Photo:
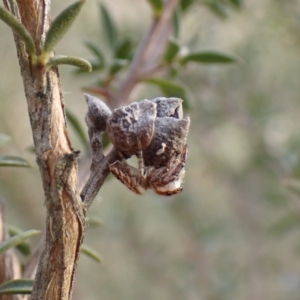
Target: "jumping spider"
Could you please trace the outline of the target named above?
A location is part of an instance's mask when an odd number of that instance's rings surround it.
[[[115,110],[107,121],[107,130],[111,140],[114,145],[119,152],[123,160],[117,161],[110,166],[110,172],[130,189],[138,194],[142,194],[149,188],[153,189],[157,194],[164,195],[171,195],[176,194],[182,191],[182,183],[185,173],[185,165],[187,154],[187,148],[186,141],[190,123],[189,116],[183,118],[182,105],[182,100],[177,98],[165,98],[162,97],[151,100],[144,100]],[[139,166],[137,169],[127,164],[126,159],[135,154],[138,158]]]

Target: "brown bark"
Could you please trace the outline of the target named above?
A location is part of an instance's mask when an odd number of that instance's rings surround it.
[[[28,111],[30,119],[37,160],[44,188],[46,209],[47,207],[46,231],[42,254],[40,258],[31,299],[70,299],[75,269],[85,226],[85,219],[82,205],[77,186],[77,165],[76,158],[78,153],[74,152],[70,144],[66,124],[63,101],[58,70],[54,69],[47,72],[41,68],[32,65],[24,44],[15,33],[15,39],[28,107]],[[40,53],[45,33],[49,26],[49,1],[27,0],[17,1],[5,0],[4,4],[23,24],[34,38],[38,54]]]

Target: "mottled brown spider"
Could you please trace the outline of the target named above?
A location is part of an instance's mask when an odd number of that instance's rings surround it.
[[[117,161],[110,166],[110,172],[115,176],[130,189],[138,194],[142,194],[148,189],[153,189],[157,194],[164,195],[171,195],[176,194],[182,191],[182,183],[185,172],[185,165],[187,154],[187,148],[186,143],[190,120],[188,116],[183,119],[182,104],[182,100],[177,98],[165,98],[162,97],[151,100],[144,100],[115,110],[107,122],[107,128],[111,141],[118,150],[123,158],[121,161]],[[137,169],[127,164],[126,159],[133,155],[137,155],[139,163],[139,168]]]

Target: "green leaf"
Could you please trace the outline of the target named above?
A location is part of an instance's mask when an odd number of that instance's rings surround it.
[[[98,69],[103,68],[104,68],[105,64],[105,61],[104,56],[102,52],[99,47],[95,44],[89,41],[85,41],[84,43],[86,47],[90,50],[90,52],[94,54],[97,59],[97,63]],[[93,69],[94,71],[94,66]]]
[[[228,16],[228,10],[226,6],[223,2],[219,1],[205,1],[204,4],[216,15],[222,19],[226,19]]]
[[[126,59],[131,60],[133,52],[133,44],[130,38],[125,38],[118,42],[115,48],[115,52],[114,57],[120,59]]]
[[[170,63],[174,60],[178,53],[180,49],[180,46],[178,41],[174,39],[170,38],[168,42],[164,56],[164,58],[163,58],[165,62]]]
[[[181,29],[181,18],[182,20],[181,12],[178,6],[174,11],[173,18],[173,34],[176,39],[178,39],[180,35]]]
[[[0,146],[4,145],[5,144],[11,139],[10,136],[4,134],[0,134]]]
[[[240,9],[242,6],[242,4],[243,0],[229,0],[229,1],[236,9]]]
[[[188,108],[188,101],[185,88],[182,86],[166,80],[164,80],[153,78],[149,78],[151,79],[146,79],[142,81],[144,82],[152,84],[153,84],[159,87],[166,97],[176,97],[180,98],[184,100],[183,105],[184,108]]]
[[[215,63],[233,63],[240,62],[241,58],[232,54],[230,54],[214,50],[201,50],[203,51],[193,52],[188,54],[182,57],[181,57],[179,62],[184,65],[185,64],[189,62],[193,62],[210,64]]]
[[[285,216],[271,228],[270,233],[275,235],[279,235],[281,236],[290,232],[295,229],[299,230],[300,228],[300,216],[295,214],[290,214],[286,216]]]
[[[22,254],[25,256],[29,256],[31,253],[31,247],[29,243],[25,240],[23,242],[16,246],[17,250]],[[15,236],[23,232],[23,231],[13,226],[8,226],[8,232],[10,236],[11,237]]]
[[[31,293],[33,289],[34,280],[28,279],[16,279],[18,280],[14,280],[2,283],[0,286],[0,294],[31,294]]]
[[[40,231],[36,230],[28,230],[6,240],[1,243],[0,244],[0,254],[8,250],[9,249],[14,247],[18,245],[24,241],[28,238],[32,236],[36,235],[40,233]]]
[[[0,19],[5,22],[8,26],[10,26],[12,30],[16,32],[24,42],[29,52],[32,56],[32,59],[35,59],[36,51],[34,42],[32,37],[25,27],[21,24],[19,20],[6,9],[0,6]]]
[[[47,56],[52,51],[54,47],[65,34],[68,30],[76,18],[80,11],[82,6],[83,5],[85,1],[83,0],[81,1],[75,2],[75,3],[69,6],[56,17],[50,26],[50,27],[46,35],[42,56]]]
[[[84,245],[82,245],[81,248],[81,252],[83,253],[92,259],[99,263],[102,263],[102,260],[98,253],[95,252],[95,251]]]
[[[103,69],[103,66],[102,65],[98,65],[97,62],[90,62],[92,71],[90,72],[94,72],[99,71]],[[83,68],[76,68],[76,71],[75,69],[74,74],[78,75],[79,74],[86,74],[87,72],[88,71],[81,69]]]
[[[181,66],[176,65],[178,64],[172,64],[169,69],[168,71],[168,75],[169,79],[173,79],[177,77],[180,71],[181,67]]]
[[[112,49],[115,45],[117,41],[118,32],[115,23],[112,18],[109,12],[106,7],[102,4],[100,2],[100,10],[102,25],[107,39]]]
[[[88,220],[88,224],[89,228],[94,227],[102,226],[104,223],[103,219],[102,219],[98,217],[89,217]]]
[[[6,166],[13,167],[30,167],[29,163],[24,159],[20,157],[8,155],[0,155],[0,167],[8,167]]]
[[[85,131],[82,126],[80,120],[72,113],[67,109],[66,112],[66,116],[68,121],[72,127],[76,134],[78,138],[84,146],[86,148],[90,147],[89,146],[89,143],[87,138],[86,135]]]
[[[130,63],[128,62],[130,61],[123,59],[114,59],[111,66],[110,65],[109,74],[111,76],[113,76]]]
[[[92,70],[92,65],[86,60],[78,57],[59,55],[57,55],[50,58],[46,65],[47,68],[50,69],[55,66],[62,65],[60,64],[69,65],[75,66],[87,72],[91,72]]]
[[[152,8],[155,16],[158,17],[160,16],[162,12],[164,7],[164,3],[163,0],[148,0],[148,1]]]
[[[194,2],[194,0],[180,0],[180,6],[182,11],[185,12]]]

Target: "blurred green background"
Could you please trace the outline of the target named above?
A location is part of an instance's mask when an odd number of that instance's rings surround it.
[[[84,243],[101,253],[103,261],[102,266],[82,255],[80,259],[75,285],[74,299],[175,300],[234,300],[299,299],[300,287],[300,203],[297,194],[290,193],[283,185],[300,176],[300,81],[300,0],[248,0],[243,3],[241,11],[230,10],[227,18],[219,18],[204,6],[198,4],[184,16],[180,41],[192,48],[217,49],[236,54],[243,58],[243,63],[226,65],[190,65],[179,75],[180,79],[189,89],[191,128],[188,141],[189,153],[184,191],[177,196],[165,198],[148,191],[144,196],[136,196],[113,177],[108,179],[91,208],[89,216],[102,217],[104,226],[89,229]],[[11,142],[1,148],[1,152],[23,156],[31,162],[32,169],[0,168],[0,197],[6,202],[6,222],[24,229],[44,228],[45,211],[42,187],[34,155],[27,150],[33,144],[21,78],[12,35],[7,26],[0,22],[0,132],[12,136]],[[89,59],[90,54],[83,44],[87,38],[105,47],[104,35],[100,27],[98,2],[89,0],[74,25],[57,47],[57,54],[76,55]],[[150,24],[151,11],[146,1],[121,0],[104,1],[123,34],[130,34],[138,43]],[[81,88],[95,80],[95,74],[77,77],[72,67],[59,67],[67,108],[84,122],[86,107]],[[136,99],[153,98],[162,95],[158,89],[146,87]],[[52,1],[53,17],[72,2]],[[71,137],[76,149],[82,149],[80,142],[71,131]]]

